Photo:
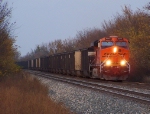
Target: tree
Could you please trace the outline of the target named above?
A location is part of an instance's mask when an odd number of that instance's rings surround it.
[[[9,22],[9,20],[11,16],[11,14],[12,8],[9,9],[7,3],[0,2],[0,76],[8,75],[9,74],[14,72],[18,70],[16,65],[15,64],[15,57],[16,49],[14,45],[15,41],[15,39],[13,37],[12,32],[12,28],[14,24]]]
[[[106,36],[106,35],[105,31],[95,28],[91,29],[86,29],[82,31],[79,31],[76,36],[76,41],[75,45],[77,48],[75,49],[80,49],[90,47],[91,43],[94,42],[94,41]]]

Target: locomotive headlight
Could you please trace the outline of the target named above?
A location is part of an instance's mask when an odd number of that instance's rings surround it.
[[[117,47],[114,47],[113,50],[114,53],[118,52],[117,51]]]
[[[105,64],[107,65],[105,66],[110,66],[111,65],[111,61],[109,60],[107,60]]]
[[[123,59],[120,63],[121,66],[124,66],[126,63],[125,59],[124,61]]]

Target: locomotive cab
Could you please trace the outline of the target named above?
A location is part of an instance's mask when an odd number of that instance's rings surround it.
[[[96,58],[95,65],[91,65],[92,67],[92,73],[93,77],[100,77],[101,79],[112,80],[126,80],[130,71],[129,56],[129,50],[128,43],[129,43],[127,39],[125,38],[120,38],[116,36],[111,36],[107,38],[104,38],[100,39],[98,43],[98,47],[96,51]]]

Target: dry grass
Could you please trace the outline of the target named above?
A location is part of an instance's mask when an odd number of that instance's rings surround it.
[[[70,112],[69,110],[65,108],[62,104],[57,104],[52,101],[48,96],[48,90],[45,86],[41,85],[39,81],[36,79],[32,79],[28,76],[27,75],[29,74],[21,73],[20,74],[13,76],[1,79],[0,80],[0,113],[3,114],[69,114]]]

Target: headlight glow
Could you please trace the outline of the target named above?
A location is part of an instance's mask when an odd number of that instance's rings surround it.
[[[110,66],[111,65],[111,61],[109,60],[106,61],[106,66]]]
[[[124,66],[126,63],[125,59],[124,61],[123,59],[120,63],[121,66]]]
[[[114,47],[113,50],[114,53],[118,52],[117,51],[117,47]]]

